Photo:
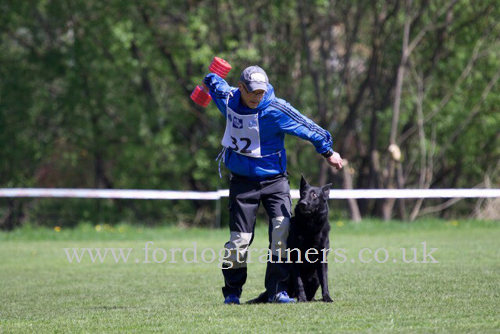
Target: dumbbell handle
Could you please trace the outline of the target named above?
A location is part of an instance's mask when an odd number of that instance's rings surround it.
[[[218,57],[214,57],[210,66],[209,67],[209,71],[218,75],[224,79],[230,71],[232,67],[228,62],[223,59]],[[202,86],[198,85],[193,91],[190,97],[197,104],[203,107],[207,107],[211,100],[211,98],[207,90],[205,85]]]

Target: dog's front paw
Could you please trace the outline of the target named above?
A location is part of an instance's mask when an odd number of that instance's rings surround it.
[[[328,295],[324,295],[322,299],[324,303],[325,302],[333,302],[333,299]]]
[[[307,299],[305,295],[298,295],[297,298],[298,302],[307,302]]]

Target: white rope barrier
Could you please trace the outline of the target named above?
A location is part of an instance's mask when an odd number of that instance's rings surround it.
[[[0,197],[9,198],[84,198],[117,199],[149,199],[172,200],[217,200],[223,197],[229,197],[229,190],[225,189],[216,191],[201,192],[195,191],[148,190],[110,189],[75,189],[53,188],[0,188]],[[371,199],[394,198],[491,198],[500,197],[500,189],[474,188],[472,189],[366,189],[344,190],[330,190],[330,199]],[[299,190],[291,190],[291,195],[293,199],[299,198]]]

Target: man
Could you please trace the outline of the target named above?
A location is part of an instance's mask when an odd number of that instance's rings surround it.
[[[226,129],[222,140],[223,150],[221,154],[226,167],[231,171],[229,204],[230,216],[230,240],[225,244],[226,254],[222,268],[225,284],[222,290],[226,304],[238,304],[247,275],[246,259],[248,248],[253,239],[257,212],[260,202],[264,205],[270,221],[269,226],[270,258],[267,263],[265,285],[270,302],[283,303],[296,302],[287,296],[286,288],[289,272],[288,266],[284,263],[286,246],[291,214],[291,201],[289,184],[286,169],[286,153],[284,147],[284,134],[291,134],[310,141],[315,147],[317,152],[325,157],[328,164],[338,169],[342,168],[342,160],[339,154],[333,151],[331,134],[300,113],[284,100],[275,97],[273,88],[264,70],[258,66],[249,66],[242,72],[237,88],[229,86],[225,80],[212,72],[204,78],[204,83],[216,105],[226,119]]]

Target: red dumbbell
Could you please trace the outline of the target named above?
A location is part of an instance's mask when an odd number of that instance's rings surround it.
[[[218,57],[214,57],[212,62],[209,67],[209,71],[218,75],[222,78],[225,78],[232,68],[230,64],[223,59]],[[190,96],[193,101],[200,106],[205,107],[210,103],[211,97],[207,91],[205,90],[203,86],[198,85],[193,91]]]

